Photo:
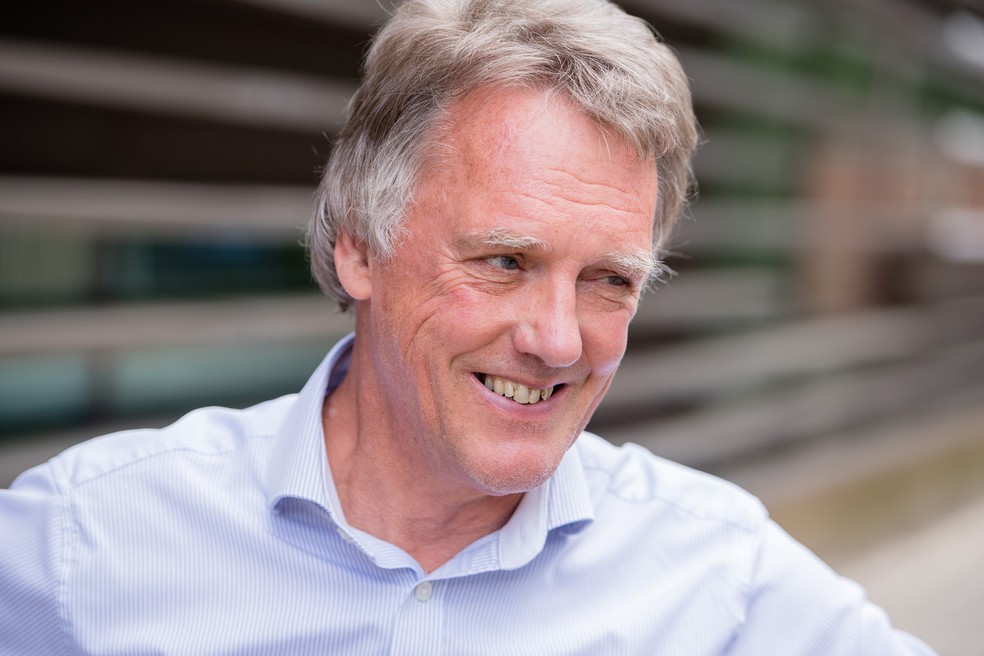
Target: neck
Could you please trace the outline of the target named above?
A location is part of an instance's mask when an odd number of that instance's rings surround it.
[[[328,459],[346,521],[352,526],[399,547],[414,557],[426,572],[434,571],[471,543],[505,525],[523,495],[489,496],[464,482],[451,480],[427,454],[418,452],[419,444],[406,424],[394,422],[378,393],[378,387],[363,377],[356,348],[347,377],[324,403],[322,417]]]

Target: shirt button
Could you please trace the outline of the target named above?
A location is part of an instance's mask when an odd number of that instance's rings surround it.
[[[426,602],[431,598],[433,590],[432,585],[429,581],[423,581],[416,586],[415,591],[415,595],[418,601],[422,602]]]
[[[340,527],[336,527],[336,531],[341,538],[346,542],[350,544],[354,544],[354,540]]]

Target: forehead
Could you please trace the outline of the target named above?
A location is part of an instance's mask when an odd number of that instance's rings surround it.
[[[533,162],[567,152],[594,156],[597,160],[621,163],[634,162],[645,168],[645,162],[640,162],[635,151],[623,137],[593,120],[562,91],[520,88],[492,89],[481,88],[465,95],[450,105],[439,142],[443,154],[454,156],[463,164],[505,166],[507,170],[525,162]]]
[[[656,199],[656,165],[652,159],[641,160],[628,141],[593,120],[562,93],[531,89],[479,89],[453,102],[435,139],[420,181],[419,194],[424,196],[436,193],[446,197],[463,191],[474,201],[495,202],[507,212],[510,203],[528,203],[537,200],[569,200],[581,206],[593,204],[610,210],[613,218],[645,218],[647,222],[654,215]]]

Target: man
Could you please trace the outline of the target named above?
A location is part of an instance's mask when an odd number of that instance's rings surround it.
[[[162,430],[117,434],[78,447],[23,475],[0,501],[0,652],[7,654],[335,654],[926,654],[929,649],[891,627],[854,584],[843,581],[770,522],[756,500],[720,480],[668,463],[636,447],[616,448],[582,431],[615,375],[642,289],[659,271],[659,250],[682,205],[697,135],[685,78],[670,50],[658,43],[647,26],[602,0],[408,0],[376,38],[367,60],[365,77],[326,170],[309,242],[313,267],[322,288],[356,313],[356,332],[333,348],[301,393],[241,411],[205,408]]]

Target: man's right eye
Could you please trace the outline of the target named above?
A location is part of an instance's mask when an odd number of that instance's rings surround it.
[[[515,270],[520,268],[520,263],[516,257],[505,255],[497,255],[486,258],[486,261],[494,266],[507,270]]]

